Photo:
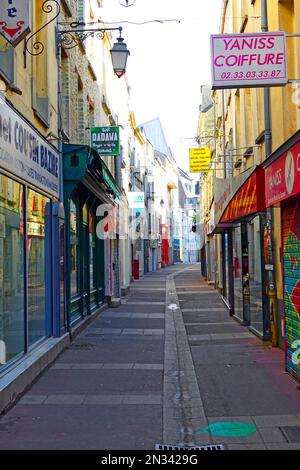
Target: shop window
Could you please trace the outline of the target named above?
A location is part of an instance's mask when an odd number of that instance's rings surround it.
[[[14,82],[15,78],[15,51],[13,46],[7,42],[4,38],[0,36],[0,75],[6,82],[10,84]]]
[[[24,320],[25,316],[24,293],[24,241],[23,236],[24,232],[23,215],[23,187],[6,176],[0,175],[0,186],[1,190],[0,207],[0,367],[5,365],[25,350],[25,335]],[[8,199],[8,192],[10,189],[10,196]]]
[[[70,287],[71,297],[76,296],[79,292],[79,271],[78,267],[79,251],[78,226],[78,210],[77,206],[71,198],[70,203]]]
[[[45,208],[46,204],[50,204],[51,200],[32,190],[28,190],[27,207],[27,245],[28,267],[28,317],[29,345],[33,344],[37,341],[47,336],[46,311],[46,252],[45,235],[46,231],[45,226],[46,222],[45,213]]]
[[[95,270],[95,223],[93,214],[89,211],[89,247],[90,255],[89,253],[90,269],[90,289],[94,289],[96,287]]]

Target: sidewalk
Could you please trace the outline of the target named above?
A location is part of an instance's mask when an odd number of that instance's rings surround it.
[[[230,318],[218,294],[200,278],[199,265],[191,266],[180,265],[149,274],[132,286],[131,295],[118,308],[105,311],[87,328],[40,378],[14,407],[0,419],[0,449],[154,450],[155,444],[205,445],[211,443],[223,444],[226,449],[300,449],[300,384],[284,372],[284,360],[282,351],[262,342],[246,329]]]

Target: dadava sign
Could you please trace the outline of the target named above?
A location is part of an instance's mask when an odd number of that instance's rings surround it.
[[[275,33],[261,33],[217,35],[211,36],[212,75],[213,89],[239,88],[244,88],[287,85],[288,81],[286,53],[286,37],[284,32],[277,32]]]
[[[97,127],[91,129],[91,144],[92,148],[96,150],[100,155],[105,156],[116,156],[120,155],[120,135],[118,126],[113,126],[109,127]]]

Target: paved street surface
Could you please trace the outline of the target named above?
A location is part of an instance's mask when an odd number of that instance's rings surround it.
[[[214,443],[223,444],[226,449],[300,449],[300,384],[284,372],[284,357],[282,351],[262,342],[228,315],[220,296],[201,278],[199,265],[178,265],[148,275],[133,285],[129,296],[119,308],[106,310],[89,326],[39,379],[10,411],[0,419],[0,449],[38,449],[153,450],[156,444],[173,444],[196,445]]]

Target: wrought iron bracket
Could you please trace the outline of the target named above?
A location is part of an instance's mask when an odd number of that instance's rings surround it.
[[[102,40],[106,31],[119,31],[121,38],[122,27],[108,28],[85,28],[86,23],[77,21],[66,23],[56,23],[60,26],[63,26],[67,29],[57,30],[56,33],[57,47],[63,47],[66,49],[72,49],[81,45],[88,37],[93,37]],[[49,15],[53,14],[53,16],[41,27],[27,38],[25,44],[25,52],[27,52],[33,56],[39,56],[44,52],[45,46],[38,37],[38,34],[45,29],[59,17],[61,10],[61,8],[58,0],[45,0],[42,6],[42,10],[45,14]]]
[[[122,27],[114,28],[75,29],[79,25],[82,23],[72,23],[76,25],[73,29],[58,30],[56,34],[57,34],[57,47],[63,47],[66,49],[72,49],[79,46],[87,39],[91,37],[95,38],[100,40],[104,38],[104,34],[109,31],[119,31],[121,38]],[[70,24],[71,28],[72,28],[72,24]]]
[[[25,45],[25,49],[30,55],[34,56],[38,56],[43,53],[45,49],[44,45],[39,39],[35,40],[31,43],[31,40],[35,38],[38,34],[57,19],[59,15],[61,10],[59,2],[56,0],[47,0],[43,2],[42,11],[47,14],[50,14],[54,12],[54,16],[40,28],[32,34],[26,39]]]

